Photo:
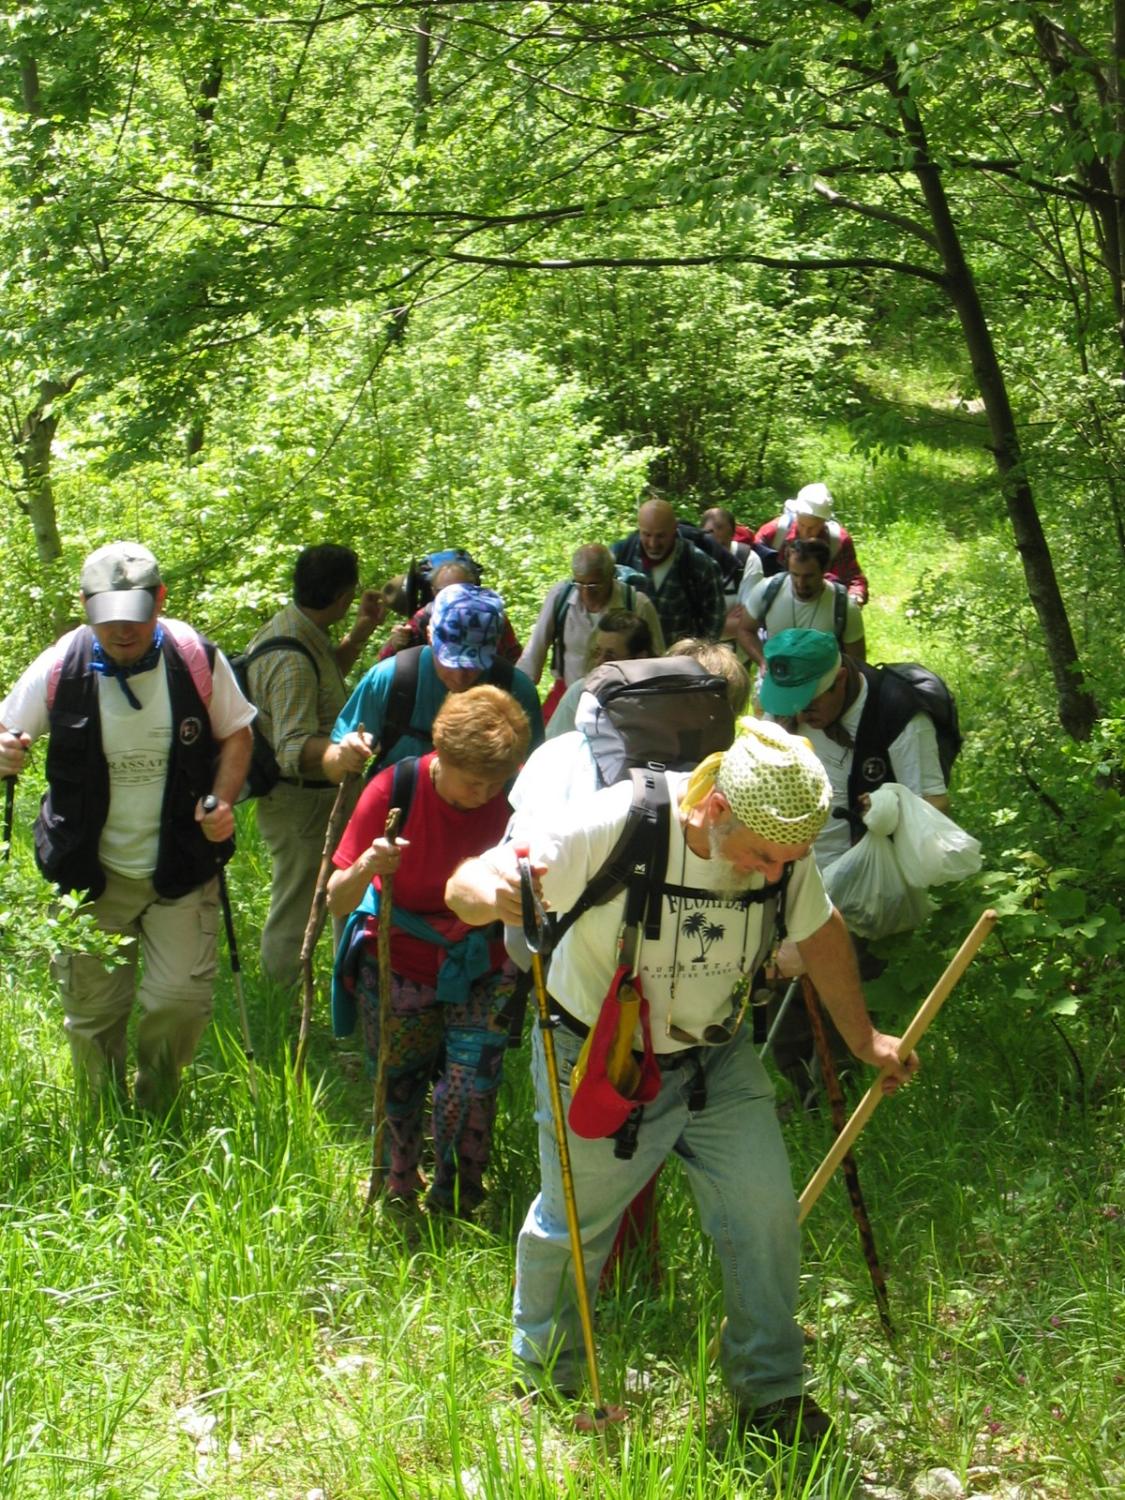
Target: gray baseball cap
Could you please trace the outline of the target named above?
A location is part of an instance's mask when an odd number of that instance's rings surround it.
[[[92,626],[121,621],[143,623],[152,617],[161,580],[159,566],[154,556],[146,547],[130,542],[117,542],[102,547],[88,557],[82,567],[79,583],[84,596],[87,619]]]

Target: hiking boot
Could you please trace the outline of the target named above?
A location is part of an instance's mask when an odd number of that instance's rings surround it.
[[[809,1394],[795,1394],[758,1407],[750,1411],[740,1405],[736,1407],[736,1427],[743,1436],[772,1437],[785,1444],[800,1442],[817,1442],[833,1430],[834,1421]]]

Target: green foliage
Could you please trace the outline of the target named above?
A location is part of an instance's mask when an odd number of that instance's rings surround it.
[[[0,845],[4,852],[0,860],[0,950],[3,954],[5,969],[13,975],[22,967],[42,966],[57,950],[80,951],[100,957],[108,968],[127,960],[133,940],[120,935],[101,932],[78,895],[58,893],[43,881],[29,862],[10,856],[6,846]]]

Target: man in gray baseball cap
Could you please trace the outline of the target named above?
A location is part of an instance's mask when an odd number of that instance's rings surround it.
[[[54,961],[76,1076],[95,1088],[107,1080],[124,1087],[127,1023],[138,1000],[136,1102],[147,1111],[168,1106],[211,1014],[217,959],[218,869],[233,852],[233,803],[244,780],[251,755],[253,706],[242,696],[223,653],[188,624],[162,616],[166,592],[154,554],[131,541],[98,548],[81,567],[80,592],[88,623],[65,635],[35,659],[0,706],[0,778],[20,774],[33,741],[47,734],[46,791],[35,827],[35,854],[41,872],[64,892],[81,892],[100,930],[134,940],[121,949],[123,961],[107,972],[99,958],[78,952],[58,952]]]
[[[88,557],[81,570],[79,583],[88,622],[93,626],[116,621],[144,622],[152,618],[158,594],[163,595],[163,587],[157,560],[148,549],[138,544],[124,542],[110,544],[99,549]]]

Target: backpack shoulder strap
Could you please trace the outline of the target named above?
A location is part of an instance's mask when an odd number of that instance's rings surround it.
[[[162,619],[160,623],[187,666],[196,689],[204,705],[209,705],[212,695],[215,646],[184,622],[172,619]]]
[[[246,667],[268,653],[283,650],[299,653],[308,659],[316,675],[318,682],[320,678],[320,670],[313,653],[305,643],[293,636],[276,636],[259,643],[245,654],[244,660]]]
[[[783,572],[777,572],[766,583],[762,598],[762,615],[760,619],[764,620],[784,583],[788,574]]]
[[[414,732],[411,722],[419,681],[420,661],[424,646],[405,648],[394,656],[390,687],[379,744],[379,760],[384,761],[398,739],[408,732]],[[421,737],[428,738],[428,733]]]
[[[511,693],[515,669],[513,663],[503,656],[497,655],[493,658],[493,663],[484,679],[490,684]]]
[[[571,604],[575,589],[574,580],[568,580],[560,590],[554,607],[551,649],[551,671],[557,677],[563,676],[563,633],[565,617]]]
[[[400,809],[399,836],[403,834],[409,818],[416,786],[419,756],[408,756],[397,762],[393,767],[390,807]]]
[[[697,552],[707,558],[708,554],[682,535],[678,533],[677,542],[681,549],[680,556],[676,565],[683,590],[691,608],[694,630],[697,635],[704,636],[708,634],[706,629],[704,593],[703,586],[696,569],[695,558],[693,554]]]
[[[832,585],[834,592],[834,607],[833,628],[838,642],[842,645],[844,640],[844,633],[847,622],[847,613],[848,595],[846,586],[838,581],[833,581]]]
[[[848,782],[848,807],[854,809],[862,789],[864,764],[876,757],[886,760],[889,768],[889,747],[919,708],[908,688],[902,692],[903,685],[883,669],[860,663],[859,669],[867,683],[868,695],[856,730]]]
[[[627,887],[626,926],[636,928],[644,917],[646,936],[658,936],[660,927],[660,897],[667,861],[670,826],[670,806],[664,772],[646,768],[631,771],[632,799],[623,829],[607,859],[592,877],[579,901],[556,921],[554,943],[589,910],[607,901]],[[659,877],[650,885],[650,878],[655,875]],[[623,961],[631,963],[631,957],[623,957]]]

